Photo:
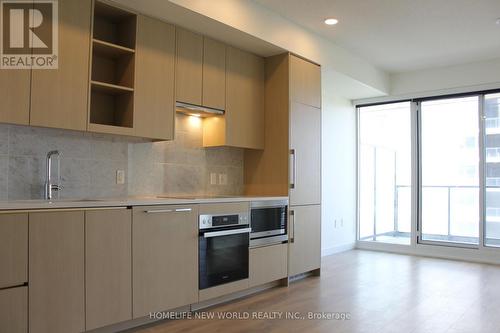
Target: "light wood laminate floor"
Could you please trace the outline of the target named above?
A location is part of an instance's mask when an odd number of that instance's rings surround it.
[[[129,331],[136,333],[193,332],[322,332],[413,333],[422,332],[437,333],[441,332],[454,333],[500,332],[500,266],[400,255],[386,253],[355,250],[323,258],[321,277],[312,277],[293,283],[287,288],[277,288],[205,310],[210,312],[279,311],[299,312],[305,314],[310,311],[323,312],[342,312],[350,314],[351,320],[179,320],[165,321],[145,328]]]

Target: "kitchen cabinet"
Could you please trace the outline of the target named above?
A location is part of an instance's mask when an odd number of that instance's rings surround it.
[[[50,212],[29,213],[29,319],[30,333],[64,333],[81,332],[85,330],[84,254],[84,211],[54,211]]]
[[[298,57],[294,55],[290,55],[290,96],[291,100],[297,102],[318,108],[321,108],[321,67],[304,59]]]
[[[59,6],[58,45],[58,69],[49,70],[45,69],[33,69],[31,81],[31,100],[30,125],[85,131],[87,127],[88,88],[89,76],[89,59],[92,0],[65,0],[57,2]]]
[[[226,101],[224,117],[209,117],[204,120],[203,146],[229,146],[254,149],[263,149],[265,137],[264,120],[264,60],[260,57],[250,53],[227,45],[226,50]]]
[[[0,71],[0,99],[2,102],[2,106],[0,110],[0,122],[24,125],[29,125],[30,99],[30,81],[31,71],[27,69],[12,70],[2,69]]]
[[[28,281],[28,215],[22,213],[18,214],[4,214],[0,215],[0,288],[4,288],[21,285]]]
[[[172,140],[174,136],[174,124],[175,116],[174,103],[175,39],[175,27],[169,24],[139,14],[137,29],[136,62],[136,84],[134,114],[134,128],[136,136],[167,140]]]
[[[24,286],[13,288],[0,290],[0,333],[28,333],[28,288]]]
[[[202,105],[208,107],[223,110],[225,109],[226,69],[226,45],[210,38],[204,37],[203,50],[203,64],[202,87]]]
[[[289,221],[289,260],[288,275],[293,276],[302,273],[320,268],[321,262],[321,205],[312,205],[310,206],[297,206],[288,208],[290,212]]]
[[[292,102],[290,106],[290,187],[289,195],[291,206],[296,205],[321,204],[321,109],[304,104]]]
[[[249,262],[249,283],[250,287],[256,286],[270,282],[287,277],[287,254],[288,248],[287,244],[276,244],[278,245],[267,246],[250,249]]]
[[[176,50],[176,101],[198,105],[202,105],[202,82],[203,72],[202,68],[203,56],[203,36],[177,27],[176,32],[177,47]]]
[[[132,214],[130,209],[90,210],[85,212],[85,254],[86,328],[88,330],[132,319],[132,271],[131,224]]]
[[[133,317],[138,318],[146,315],[151,312],[167,310],[198,302],[198,211],[197,206],[182,205],[164,206],[134,207],[133,212]]]

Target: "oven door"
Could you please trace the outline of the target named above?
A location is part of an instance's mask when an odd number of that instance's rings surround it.
[[[251,208],[251,224],[252,230],[251,239],[274,236],[281,235],[286,235],[287,231],[287,206],[278,206],[272,207]]]
[[[247,225],[237,227],[210,229],[211,230],[200,231],[199,240],[199,289],[204,289],[226,283],[248,278],[249,274],[249,234],[251,230]]]

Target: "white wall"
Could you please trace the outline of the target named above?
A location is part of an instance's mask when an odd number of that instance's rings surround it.
[[[356,237],[356,137],[356,116],[351,101],[336,94],[336,88],[333,80],[327,75],[322,75],[322,197],[322,256],[354,248]]]

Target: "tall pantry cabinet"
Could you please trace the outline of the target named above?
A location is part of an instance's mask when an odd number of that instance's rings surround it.
[[[321,70],[320,66],[297,56],[287,53],[266,58],[265,79],[265,114],[266,118],[265,129],[265,149],[261,151],[245,151],[245,192],[249,195],[266,195],[289,196],[289,252],[288,277],[311,271],[319,273],[321,253],[321,82]]]

